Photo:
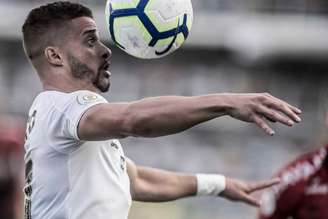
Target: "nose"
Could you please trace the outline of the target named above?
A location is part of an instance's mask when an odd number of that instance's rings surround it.
[[[112,53],[112,52],[107,46],[102,43],[102,47],[103,49],[102,54],[102,58],[105,58],[103,59],[107,60],[111,57]]]

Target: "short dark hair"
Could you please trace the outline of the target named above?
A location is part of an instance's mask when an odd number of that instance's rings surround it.
[[[31,59],[36,56],[40,55],[46,47],[50,43],[47,34],[49,31],[54,30],[64,25],[65,22],[79,17],[87,17],[94,18],[90,9],[82,5],[77,3],[73,3],[66,1],[58,1],[41,6],[32,10],[28,15],[22,27],[23,37],[23,41],[25,49],[27,56]],[[31,50],[36,44],[38,45],[37,49]]]

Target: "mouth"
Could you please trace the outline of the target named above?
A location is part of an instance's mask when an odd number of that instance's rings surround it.
[[[109,68],[111,63],[110,62],[106,62],[102,65],[101,70],[102,71],[105,73],[104,76],[105,78],[109,78],[111,75],[111,71],[110,73]]]

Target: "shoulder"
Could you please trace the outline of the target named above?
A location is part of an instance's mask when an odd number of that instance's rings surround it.
[[[107,102],[105,98],[102,96],[94,92],[86,90],[81,90],[69,93],[68,93],[56,91],[46,91],[41,93],[36,97],[32,106],[38,105],[41,107],[43,106],[50,107],[54,108],[62,112],[66,111],[70,106],[75,105],[79,105],[83,106],[101,102]]]
[[[71,92],[72,98],[76,100],[78,104],[84,105],[88,105],[94,103],[103,102],[107,102],[107,100],[102,96],[101,95],[94,92],[84,90],[80,91],[79,91],[72,93]]]
[[[288,187],[292,186],[300,182],[305,181],[319,169],[320,169],[323,162],[326,156],[327,152],[327,147],[321,147],[317,149],[299,156],[291,162],[282,168],[276,175],[281,178],[281,182],[276,188],[278,194]]]

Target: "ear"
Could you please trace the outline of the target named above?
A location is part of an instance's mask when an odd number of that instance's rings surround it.
[[[55,47],[47,47],[44,52],[45,54],[46,60],[51,64],[57,66],[63,66],[63,58],[61,54],[60,53],[59,48]]]

